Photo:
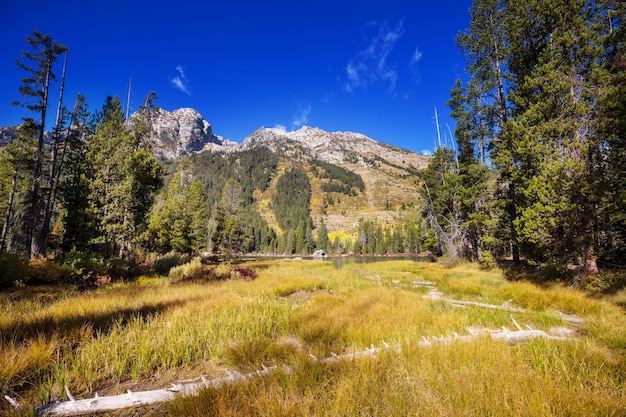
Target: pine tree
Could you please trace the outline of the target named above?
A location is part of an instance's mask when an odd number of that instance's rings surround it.
[[[95,243],[102,244],[106,254],[127,257],[147,221],[146,216],[155,194],[161,183],[161,166],[154,156],[148,153],[126,127],[119,99],[108,97],[105,103],[86,157],[87,162],[91,170],[92,179],[90,185],[90,202],[93,214],[98,223],[99,235]]]
[[[600,226],[599,241],[602,246],[602,255],[610,264],[623,266],[626,259],[626,94],[626,2],[598,1],[601,12],[596,23],[598,32],[602,34],[602,39],[606,72],[602,84],[602,95],[598,101],[599,136],[604,140],[606,146],[602,148],[602,175],[600,213]]]
[[[463,231],[458,202],[459,175],[454,152],[450,148],[440,147],[436,151],[428,166],[421,174],[423,185],[421,191],[423,202],[422,212],[434,234],[436,238],[436,247],[433,248],[436,253],[446,253],[452,259],[457,259],[461,254]]]
[[[22,79],[22,85],[19,91],[24,98],[24,103],[14,102],[14,104],[20,104],[36,114],[38,118],[30,120],[37,126],[36,139],[37,143],[34,158],[32,181],[28,197],[28,209],[26,235],[27,239],[31,241],[27,251],[28,255],[38,257],[46,254],[45,239],[48,231],[40,231],[44,226],[42,217],[46,210],[43,206],[44,201],[41,192],[44,161],[44,136],[46,125],[46,120],[51,83],[57,78],[53,71],[53,66],[59,55],[67,51],[67,47],[54,41],[50,35],[45,35],[33,29],[32,36],[28,36],[26,40],[33,52],[23,51],[21,60],[17,59],[17,65],[28,73],[27,77]]]
[[[566,2],[559,5],[521,2],[511,2],[510,39],[517,39],[511,49],[513,57],[511,71],[517,81],[513,96],[515,120],[510,123],[510,134],[515,137],[513,152],[518,162],[513,178],[524,198],[519,200],[515,226],[528,254],[533,258],[563,265],[569,262],[580,262],[589,273],[597,272],[595,249],[596,234],[597,176],[598,164],[593,155],[598,155],[598,144],[593,110],[597,97],[598,66],[601,61],[598,39],[591,26],[596,9],[593,4],[579,1]],[[572,229],[572,223],[580,226]]]
[[[472,83],[467,93],[463,87],[461,81],[457,80],[451,94],[451,98],[448,105],[452,111],[451,116],[457,120],[455,132],[458,151],[457,159],[458,179],[458,193],[454,196],[458,203],[454,206],[459,210],[459,219],[462,225],[463,233],[461,253],[467,259],[480,262],[485,232],[485,225],[491,217],[487,207],[490,199],[487,182],[488,176],[488,169],[483,156],[478,157],[484,150],[485,137],[489,135],[489,121],[479,117],[482,113],[481,94],[473,87],[477,84]]]
[[[24,123],[17,129],[17,138],[3,150],[0,168],[4,173],[3,179],[7,182],[3,183],[5,190],[2,200],[7,201],[3,211],[4,220],[0,238],[0,251],[10,249],[27,253],[30,246],[30,240],[26,235],[26,228],[24,224],[28,219],[23,200],[29,185],[32,183],[31,176],[33,171],[35,142],[33,139],[38,131],[38,125],[31,119],[25,119]]]
[[[466,156],[470,156],[470,139],[473,143],[481,164],[491,161],[499,171],[498,184],[499,198],[502,203],[506,214],[501,229],[503,236],[510,244],[512,257],[516,264],[520,262],[517,234],[513,222],[517,215],[518,192],[512,178],[516,165],[511,143],[512,136],[506,134],[511,106],[509,91],[511,84],[509,80],[510,45],[506,29],[509,15],[508,2],[501,0],[474,0],[470,11],[471,19],[469,28],[457,37],[457,43],[465,55],[467,66],[466,71],[470,77],[464,98],[462,86],[459,81],[452,91],[453,97],[450,104],[458,113],[452,116],[457,119],[457,140],[461,140],[460,146],[464,146]],[[475,226],[469,237],[472,257],[477,257],[480,250]],[[471,167],[475,175],[482,176],[486,166],[473,163]]]
[[[86,161],[86,154],[94,129],[92,117],[88,109],[86,98],[82,95],[78,94],[72,113],[72,122],[64,145],[63,156],[65,160],[64,167],[64,174],[59,181],[59,191],[60,201],[65,214],[63,219],[64,229],[62,248],[66,251],[73,249],[83,251],[89,249],[89,243],[98,233],[89,209],[89,168]]]
[[[317,239],[316,248],[322,250],[327,251],[329,247],[329,243],[328,230],[322,218],[320,225],[317,235]]]

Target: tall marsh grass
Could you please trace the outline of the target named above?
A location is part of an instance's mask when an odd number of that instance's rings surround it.
[[[187,416],[216,415],[338,416],[375,415],[465,416],[469,415],[518,416],[565,415],[569,416],[626,415],[626,317],[619,294],[605,299],[558,285],[539,286],[523,281],[508,282],[500,272],[485,272],[472,265],[460,265],[452,269],[437,264],[397,261],[343,266],[340,270],[323,261],[260,261],[247,264],[259,274],[254,281],[183,282],[171,286],[168,277],[148,277],[85,293],[47,288],[34,292],[0,295],[0,390],[32,406],[64,395],[63,385],[68,384],[76,396],[119,393],[138,385],[147,388],[162,388],[172,381],[201,376],[220,377],[228,370],[250,372],[265,366],[289,366],[291,373],[281,372],[217,390],[205,390],[199,397],[183,398],[159,408],[158,414]],[[538,340],[512,347],[485,339],[470,343],[438,344],[428,348],[417,348],[415,343],[423,337],[466,334],[469,328],[513,328],[513,320],[548,332],[569,325],[556,312],[577,314],[586,321],[570,331],[579,337],[568,341]],[[462,308],[424,297],[426,289],[413,287],[412,281],[432,281],[445,297],[500,304],[508,301],[529,311],[520,314],[474,307]],[[318,358],[361,350],[384,342],[403,346],[400,354],[391,350],[371,359],[339,362],[326,366],[311,361],[311,355]],[[136,410],[126,415],[143,415]]]

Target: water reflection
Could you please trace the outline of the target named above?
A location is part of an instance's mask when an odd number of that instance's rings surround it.
[[[337,257],[329,257],[325,258],[325,261],[332,262],[337,269],[341,269],[343,266],[353,264],[362,264],[378,262],[408,260],[416,262],[430,262],[434,259],[428,256],[341,256]]]
[[[244,260],[282,259],[297,261],[313,261],[332,262],[336,269],[341,269],[344,265],[357,264],[362,264],[378,262],[407,260],[417,262],[433,262],[434,258],[430,256],[422,256],[413,255],[409,256],[330,256],[323,258],[314,258],[311,256],[245,256],[239,259]]]

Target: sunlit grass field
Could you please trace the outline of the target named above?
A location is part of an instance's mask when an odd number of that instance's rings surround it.
[[[241,416],[626,416],[626,315],[623,292],[602,298],[556,284],[538,286],[526,281],[507,281],[501,271],[484,271],[471,264],[449,269],[437,263],[394,261],[347,265],[339,269],[324,261],[267,260],[247,263],[260,274],[256,280],[172,284],[165,277],[143,277],[132,283],[119,283],[96,291],[80,293],[72,289],[44,288],[15,290],[0,297],[0,391],[20,401],[21,410],[13,410],[3,399],[0,413],[11,415],[32,415],[34,407],[57,397],[65,401],[65,384],[80,398],[167,387],[170,383],[199,377],[218,378],[230,371],[248,373],[266,366],[289,366],[290,373],[280,371],[238,384],[203,390],[202,394],[154,407],[118,411],[113,415]],[[538,339],[512,346],[486,338],[470,342],[434,343],[429,347],[416,346],[423,337],[462,335],[473,329],[515,328],[514,322],[553,334],[570,336],[567,340]],[[400,350],[387,350],[371,358],[339,361],[326,366],[311,359],[359,351],[384,344],[401,346]],[[453,306],[444,299],[455,299],[525,308],[524,312]],[[416,281],[431,281],[443,299],[427,298],[430,287],[412,285]],[[582,325],[564,321],[559,312],[583,318]]]

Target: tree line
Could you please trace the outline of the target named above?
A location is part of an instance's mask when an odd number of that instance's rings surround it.
[[[625,2],[605,0],[591,2],[579,0],[565,1],[473,0],[470,27],[459,34],[456,40],[467,61],[467,80],[455,82],[448,105],[456,122],[456,149],[439,148],[423,174],[423,213],[436,237],[438,250],[451,256],[491,263],[497,257],[508,257],[516,263],[525,261],[540,265],[552,265],[563,270],[575,265],[584,273],[597,273],[599,266],[624,267],[626,251],[626,161],[626,67],[624,18],[626,14]]]

